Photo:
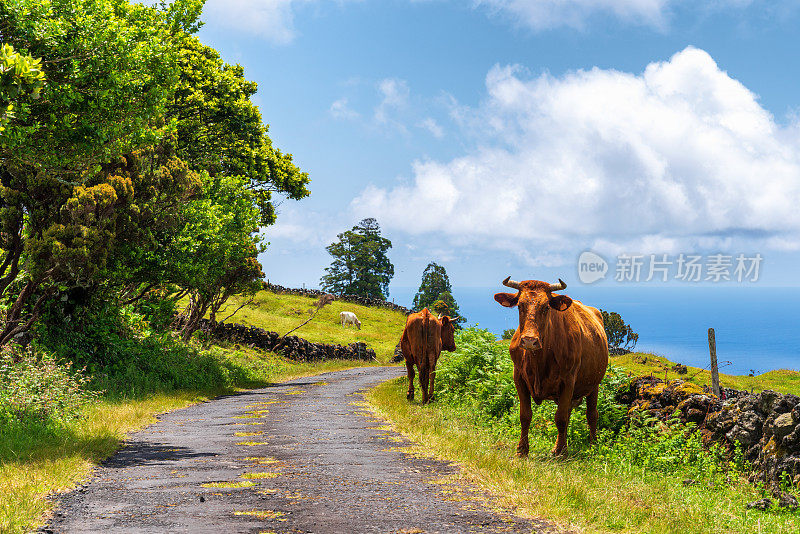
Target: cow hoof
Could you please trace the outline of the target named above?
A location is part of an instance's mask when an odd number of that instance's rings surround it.
[[[414,400],[414,394],[407,394],[407,399],[411,401]]]
[[[551,453],[554,457],[566,457],[568,451],[566,446],[565,446],[560,449],[558,447],[554,447]]]
[[[518,445],[516,452],[516,456],[520,458],[527,458],[529,453],[528,447],[519,447]]]

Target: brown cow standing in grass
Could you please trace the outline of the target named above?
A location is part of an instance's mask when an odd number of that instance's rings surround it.
[[[553,454],[558,455],[566,452],[566,434],[572,409],[585,397],[587,404],[586,410],[591,442],[595,442],[598,419],[597,401],[600,382],[605,374],[608,362],[608,345],[600,311],[576,301],[565,295],[555,295],[551,292],[565,289],[566,285],[561,279],[557,285],[531,280],[516,282],[507,277],[502,285],[516,289],[517,293],[497,293],[493,298],[504,307],[519,307],[519,326],[511,340],[510,354],[514,364],[514,380],[520,402],[521,435],[517,450],[517,455],[526,456],[529,450],[528,432],[532,416],[531,397],[538,405],[544,400],[554,400],[558,406],[555,417],[558,435]]]
[[[426,307],[421,312],[409,314],[401,339],[401,349],[406,362],[409,384],[407,398],[412,401],[414,397],[414,364],[419,368],[419,379],[423,397],[422,403],[426,404],[434,394],[435,370],[441,350],[452,351],[456,349],[454,339],[454,325],[450,317],[444,316],[438,319]]]

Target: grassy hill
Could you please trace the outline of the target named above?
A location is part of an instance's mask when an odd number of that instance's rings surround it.
[[[373,308],[337,300],[322,309],[310,323],[291,333],[313,342],[345,345],[354,342],[361,341],[366,343],[368,347],[374,349],[379,362],[388,362],[392,356],[396,345],[400,339],[405,322],[405,315],[401,312],[380,308]],[[316,298],[287,294],[279,294],[267,291],[260,291],[252,303],[239,310],[228,322],[254,326],[283,334],[302,323],[311,315]],[[350,311],[356,314],[362,324],[360,331],[354,326],[342,327],[339,323],[339,315],[340,311]],[[228,309],[232,311],[242,303],[242,299],[232,298]],[[220,318],[225,317],[226,313],[221,313]]]

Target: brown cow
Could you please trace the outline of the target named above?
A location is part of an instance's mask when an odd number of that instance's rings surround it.
[[[412,401],[414,397],[414,364],[419,368],[419,377],[423,398],[422,403],[426,404],[434,394],[435,370],[441,350],[452,351],[456,349],[454,339],[454,324],[450,317],[445,316],[438,319],[425,308],[421,312],[409,314],[401,339],[401,349],[405,359],[408,373],[409,386],[407,398]]]
[[[529,450],[528,433],[532,416],[531,397],[538,405],[544,400],[554,400],[558,406],[555,417],[558,435],[553,454],[558,455],[566,452],[566,434],[572,408],[586,398],[587,414],[591,442],[595,442],[598,417],[597,405],[599,385],[605,374],[608,362],[607,340],[600,311],[576,301],[565,295],[556,295],[551,292],[566,289],[566,284],[559,278],[559,284],[530,280],[515,283],[509,277],[502,282],[505,286],[517,289],[517,293],[497,293],[493,298],[504,307],[519,307],[519,326],[511,341],[510,352],[514,365],[514,380],[520,402],[521,435],[517,450],[517,455],[526,456]]]

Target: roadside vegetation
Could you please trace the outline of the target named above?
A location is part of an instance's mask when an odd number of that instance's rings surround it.
[[[518,407],[506,343],[497,342],[491,333],[469,327],[457,334],[457,352],[443,353],[437,368],[436,402],[424,407],[405,399],[406,378],[381,385],[368,395],[375,409],[430,454],[461,463],[474,480],[488,489],[504,504],[532,517],[542,517],[591,532],[714,532],[797,532],[800,527],[800,513],[781,510],[763,512],[745,509],[746,503],[764,497],[767,491],[746,481],[747,468],[738,451],[731,455],[719,447],[703,448],[699,434],[675,419],[664,426],[637,414],[628,418],[625,407],[615,404],[612,393],[626,380],[629,371],[612,363],[602,384],[599,404],[601,429],[596,447],[589,447],[584,405],[575,409],[569,425],[569,456],[562,461],[549,455],[557,435],[553,417],[556,405],[550,401],[534,407],[529,459],[516,459],[514,453],[519,434]]]

